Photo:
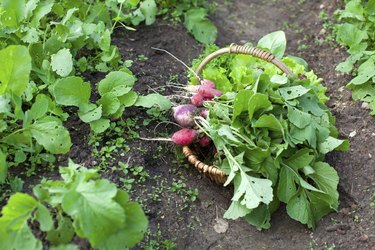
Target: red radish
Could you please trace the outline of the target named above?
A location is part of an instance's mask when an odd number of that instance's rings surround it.
[[[203,85],[198,87],[197,92],[203,95],[203,97],[207,98],[212,99],[216,96],[221,96],[222,94],[222,92],[206,85]]]
[[[205,109],[201,111],[201,116],[206,119],[208,117],[209,113],[208,109]]]
[[[214,147],[213,150],[213,155],[215,155],[215,157],[218,153],[218,151],[216,147]]]
[[[198,93],[194,94],[191,98],[191,103],[197,107],[199,107],[203,106],[204,98],[202,94]]]
[[[197,141],[199,137],[199,131],[197,130],[192,129],[188,128],[184,128],[174,133],[171,138],[146,138],[140,137],[140,139],[150,141],[166,141],[171,142],[171,141],[176,144],[182,146],[186,146],[191,144]]]
[[[205,80],[205,79],[200,82],[202,84],[198,85],[190,85],[185,87],[185,89],[189,92],[198,92],[199,88],[203,86],[208,88],[215,89],[215,83],[211,82],[213,81],[207,80]]]
[[[188,86],[185,88],[188,92],[197,93],[201,94],[204,98],[206,98],[210,100],[214,98],[216,96],[221,96],[222,94],[222,92],[216,89],[215,89],[208,85],[197,85],[195,86]]]
[[[200,146],[205,147],[209,145],[212,141],[211,138],[206,135],[205,135],[199,139],[199,142]]]
[[[209,80],[203,79],[201,82],[201,83],[203,86],[207,86],[211,88],[215,88],[215,83]]]
[[[193,127],[195,124],[194,117],[198,111],[197,107],[193,105],[189,104],[185,104],[187,105],[180,105],[176,107],[173,108],[174,113],[173,116],[177,123],[183,127]]]
[[[171,138],[174,143],[181,146],[185,146],[189,145],[198,139],[199,134],[197,130],[186,128],[184,128],[180,130],[176,132],[175,132]]]

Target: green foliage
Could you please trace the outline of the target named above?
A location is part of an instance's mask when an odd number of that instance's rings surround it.
[[[7,205],[3,208],[0,220],[0,249],[42,249],[42,242],[34,236],[28,224],[38,221],[40,230],[46,233],[46,240],[50,242],[55,249],[76,249],[75,245],[62,246],[72,241],[74,235],[87,239],[92,247],[99,249],[112,249],[131,248],[142,239],[147,229],[148,222],[140,205],[130,201],[127,193],[116,188],[115,184],[103,179],[99,179],[98,173],[94,170],[89,170],[70,161],[69,166],[60,168],[62,180],[56,181],[44,181],[33,189],[36,199],[27,194],[17,193],[11,196]]]
[[[215,42],[217,35],[217,29],[213,23],[209,20],[207,18],[207,10],[203,8],[194,8],[196,9],[191,9],[186,12],[184,16],[185,21],[184,22],[185,25],[188,30],[192,33],[195,38],[195,39],[204,44],[210,44]]]
[[[89,124],[94,133],[102,133],[109,127],[110,119],[118,119],[127,107],[134,106],[139,95],[131,89],[137,79],[122,63],[118,48],[111,44],[111,35],[115,26],[120,24],[128,29],[136,18],[138,23],[144,21],[148,24],[154,23],[156,12],[155,0],[137,1],[116,1],[112,0],[102,1],[93,0],[85,1],[4,1],[0,2],[0,57],[8,59],[0,61],[0,184],[5,181],[8,167],[16,166],[29,160],[28,165],[51,164],[54,160],[53,154],[63,154],[69,151],[71,144],[69,132],[63,125],[71,113],[65,113],[62,106],[74,106],[78,108],[78,115],[82,121]],[[92,85],[81,77],[82,73],[91,71],[111,72],[96,85],[100,96],[95,103],[91,103]],[[148,106],[153,106],[150,100]],[[168,101],[163,99],[166,106]]]
[[[259,229],[269,228],[271,216],[281,202],[285,203],[289,216],[313,229],[321,217],[338,208],[338,196],[337,187],[339,179],[336,170],[323,161],[325,154],[334,150],[346,150],[349,145],[347,141],[336,138],[338,134],[334,124],[334,118],[325,104],[328,99],[325,95],[325,89],[314,73],[305,71],[306,67],[304,61],[293,57],[283,57],[287,41],[283,32],[279,31],[265,36],[259,41],[258,46],[273,52],[297,75],[302,78],[289,78],[273,65],[260,59],[245,55],[227,56],[225,60],[218,59],[207,65],[203,71],[203,77],[216,83],[217,88],[225,92],[223,96],[205,104],[209,111],[208,120],[200,119],[198,124],[203,131],[211,137],[218,152],[215,164],[229,176],[224,186],[234,183],[234,192],[231,205],[223,217],[230,219],[244,218]]]
[[[258,47],[260,48],[267,49],[278,58],[282,58],[284,54],[286,47],[286,42],[285,33],[281,31],[278,31],[271,33],[261,38],[258,43]]]
[[[42,249],[42,245],[40,241],[36,239],[32,232],[27,223],[32,216],[33,211],[39,211],[38,207],[39,203],[32,197],[26,194],[16,193],[9,200],[7,206],[4,207],[2,211],[2,217],[0,217],[0,245],[2,249]]]
[[[151,108],[151,107],[155,106],[159,108],[159,110],[164,111],[169,110],[171,107],[171,102],[165,97],[159,94],[150,94],[148,95],[139,97],[135,104],[133,105],[138,106],[139,106],[147,108]]]
[[[27,84],[29,80],[29,76],[31,69],[31,58],[28,52],[26,47],[20,46],[10,46],[0,51],[1,58],[7,59],[0,62],[1,71],[0,72],[0,94],[3,95],[10,92],[15,95],[21,95],[25,91]]]
[[[346,85],[353,90],[352,95],[354,100],[360,100],[369,103],[369,107],[372,109],[371,114],[375,115],[375,68],[374,64],[375,56],[375,0],[364,1],[356,0],[347,1],[344,11],[339,9],[336,13],[338,18],[341,23],[336,25],[337,32],[336,34],[336,38],[339,43],[347,47],[347,49],[349,56],[345,61],[336,66],[336,70],[345,73],[351,73],[355,77]]]
[[[160,7],[160,13],[165,13],[173,20],[177,22],[181,21],[181,17],[183,17],[185,26],[188,30],[194,37],[198,41],[204,44],[211,44],[215,42],[217,35],[217,29],[215,25],[207,18],[209,11],[212,11],[213,7],[207,1],[201,0],[157,0],[157,3]]]

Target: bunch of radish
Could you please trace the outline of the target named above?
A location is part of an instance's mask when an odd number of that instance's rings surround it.
[[[191,103],[177,106],[173,108],[173,114],[175,121],[183,128],[173,134],[171,138],[164,138],[152,139],[150,140],[167,141],[171,141],[180,146],[186,146],[198,142],[203,148],[211,144],[211,139],[206,135],[200,132],[195,122],[197,116],[203,117],[205,120],[208,116],[208,110],[202,107],[205,101],[210,101],[217,97],[221,96],[223,93],[215,88],[215,83],[209,80],[202,79],[189,67],[181,60],[168,51],[160,48],[151,47],[152,49],[164,52],[168,54],[183,65],[199,79],[200,85],[194,85],[181,88],[192,94],[190,99]]]
[[[198,131],[195,121],[195,117],[200,116],[207,119],[208,113],[208,109],[202,108],[205,101],[209,101],[216,97],[221,96],[222,92],[216,89],[215,90],[215,85],[212,81],[206,80],[202,80],[201,85],[189,86],[187,88],[188,92],[192,93],[191,100],[191,104],[186,104],[178,106],[173,108],[173,116],[176,122],[183,128],[173,134],[171,138],[172,142],[178,145],[182,146],[186,146],[191,144],[197,142],[203,147],[207,146],[211,143],[211,139],[206,135]]]

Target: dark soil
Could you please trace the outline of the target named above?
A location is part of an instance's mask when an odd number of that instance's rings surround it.
[[[241,44],[249,41],[254,43],[265,34],[277,30],[285,30],[288,40],[287,54],[303,57],[318,76],[323,78],[330,97],[329,106],[337,119],[337,126],[343,139],[351,136],[351,149],[347,152],[337,152],[327,155],[327,161],[338,170],[340,178],[339,188],[341,201],[338,213],[333,213],[323,218],[314,232],[288,217],[283,206],[273,215],[271,230],[258,231],[243,220],[229,221],[228,230],[224,233],[217,233],[214,227],[229,206],[232,195],[232,190],[214,184],[200,174],[192,167],[187,166],[176,148],[170,144],[136,140],[128,140],[129,151],[124,149],[125,155],[116,155],[116,161],[128,162],[132,166],[143,166],[149,175],[146,181],[138,184],[132,193],[132,197],[142,202],[149,219],[151,232],[140,247],[153,244],[151,239],[157,240],[159,248],[166,248],[167,242],[159,243],[167,239],[176,243],[178,249],[323,249],[331,247],[338,249],[374,249],[375,245],[374,207],[375,153],[375,118],[369,115],[369,110],[362,107],[361,103],[352,101],[350,91],[344,87],[349,78],[336,72],[335,67],[346,55],[343,49],[334,47],[324,42],[327,32],[322,31],[323,21],[318,17],[321,10],[331,13],[339,7],[336,1],[257,0],[247,1],[235,0],[231,1],[217,1],[217,9],[212,18],[219,30],[217,42],[220,47],[235,42]],[[153,25],[139,27],[135,33],[118,29],[113,40],[119,47],[124,59],[133,59],[134,63],[131,69],[138,78],[136,90],[144,95],[154,89],[164,94],[170,94],[174,91],[168,87],[159,89],[175,78],[181,83],[186,83],[186,69],[169,56],[151,49],[155,47],[166,49],[188,64],[203,51],[203,47],[190,36],[182,25],[173,25],[165,21],[159,20]],[[92,155],[92,148],[88,143],[88,128],[77,119],[72,119],[70,123],[74,145],[69,155],[75,162],[87,166],[96,165],[99,160]],[[141,137],[153,137],[171,133],[175,127],[162,125],[155,128],[158,122],[152,121],[146,126],[141,125],[147,117],[145,110],[130,108],[124,115],[124,119],[138,117],[138,131]],[[122,173],[108,168],[103,172],[103,176],[121,185],[121,178],[126,176]],[[180,180],[187,185],[181,192],[170,187]],[[200,190],[197,199],[187,191],[196,189]],[[91,76],[93,82],[99,81],[101,76]],[[139,55],[144,55],[148,60],[140,60]],[[60,160],[61,164],[66,161],[65,157]]]
[[[339,187],[341,204],[338,213],[333,213],[323,218],[314,232],[288,217],[284,208],[279,209],[273,216],[271,229],[260,232],[243,221],[230,221],[228,230],[221,235],[214,230],[217,217],[221,218],[229,204],[232,193],[230,189],[217,186],[205,178],[200,178],[193,166],[189,169],[182,169],[178,172],[187,178],[185,182],[188,188],[199,188],[199,199],[192,203],[189,211],[175,209],[178,202],[167,203],[163,200],[155,207],[150,208],[156,216],[150,218],[151,225],[160,224],[161,233],[167,238],[176,241],[179,249],[290,249],[327,248],[333,246],[338,249],[371,249],[375,244],[374,208],[370,205],[374,198],[374,178],[375,118],[369,115],[369,110],[362,108],[361,103],[351,101],[350,91],[344,87],[349,78],[336,72],[335,67],[346,55],[343,49],[336,48],[322,41],[326,38],[319,12],[324,11],[330,13],[339,7],[335,1],[299,1],[288,0],[280,1],[232,1],[227,5],[219,1],[213,20],[219,30],[217,42],[221,47],[234,42],[240,44],[249,41],[255,43],[261,37],[270,32],[281,29],[286,31],[288,42],[287,53],[304,58],[319,76],[323,78],[330,97],[329,106],[337,118],[337,126],[342,137],[347,138],[351,132],[356,131],[356,135],[350,139],[351,147],[349,152],[340,152],[329,154],[326,160],[339,171],[340,181]],[[146,62],[136,62],[132,69],[138,76],[138,88],[142,90],[146,89],[145,85],[158,86],[165,84],[171,75],[179,74],[180,82],[184,83],[186,71],[180,64],[166,54],[157,53],[149,47],[158,47],[168,50],[184,61],[189,63],[204,50],[186,32],[181,26],[173,26],[159,21],[156,25],[140,28],[134,33],[119,34],[115,40],[125,57],[135,58],[138,54],[143,54],[149,58]],[[159,168],[161,173],[168,173],[168,168],[176,168],[170,161],[175,156],[163,152],[162,158],[149,162],[144,162],[147,169]],[[178,176],[172,174],[166,174],[167,182]],[[146,143],[148,147],[155,147],[154,143]],[[169,145],[157,144],[166,149]]]

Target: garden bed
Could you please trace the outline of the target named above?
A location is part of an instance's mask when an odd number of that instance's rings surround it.
[[[319,77],[323,77],[330,99],[328,106],[337,119],[336,124],[343,138],[349,137],[351,144],[349,152],[335,152],[328,155],[327,162],[337,170],[340,177],[339,189],[340,197],[339,212],[330,214],[321,220],[315,231],[311,231],[305,226],[289,218],[283,206],[273,216],[271,229],[259,232],[244,221],[228,221],[228,227],[221,219],[229,205],[232,194],[231,188],[224,188],[214,184],[202,176],[192,167],[187,165],[181,154],[181,150],[168,143],[141,141],[137,137],[157,137],[169,134],[174,129],[171,125],[157,124],[166,117],[154,112],[132,107],[123,114],[124,125],[119,123],[120,132],[106,132],[106,136],[94,140],[98,145],[89,144],[89,128],[77,118],[71,117],[66,124],[72,134],[73,146],[68,156],[59,158],[59,164],[65,164],[68,157],[77,163],[87,167],[99,164],[102,159],[105,163],[102,167],[102,176],[131,191],[131,197],[136,199],[143,205],[150,224],[150,230],[140,248],[147,246],[166,248],[175,246],[179,249],[306,249],[311,247],[319,249],[333,247],[340,249],[372,249],[375,245],[374,205],[375,155],[375,119],[361,103],[352,101],[350,91],[344,87],[350,79],[335,71],[335,66],[345,58],[345,51],[326,42],[327,32],[323,30],[322,12],[330,13],[340,7],[336,1],[303,1],[283,0],[267,1],[255,0],[250,1],[219,1],[213,20],[219,30],[217,42],[220,47],[235,42],[240,44],[249,41],[255,43],[261,36],[276,30],[285,30],[288,41],[286,54],[292,54],[304,58]],[[151,47],[166,49],[188,64],[205,49],[191,37],[182,25],[172,25],[165,21],[160,20],[151,26],[140,26],[135,33],[118,29],[114,34],[113,41],[119,48],[123,58],[134,61],[131,69],[138,79],[134,89],[142,94],[151,93],[155,90],[165,95],[173,94],[173,88],[159,88],[169,82],[187,83],[186,69],[169,56],[151,49]],[[125,143],[118,142],[117,152],[112,149],[106,152],[105,141],[112,142],[119,138],[126,139]],[[98,82],[104,76],[100,74],[89,76],[92,83]],[[35,184],[36,176],[25,180],[25,187]],[[222,226],[225,232],[218,234],[218,226]],[[85,242],[81,242],[81,248],[88,248]],[[53,173],[48,173],[49,177],[58,177]],[[128,181],[130,175],[135,182]]]

